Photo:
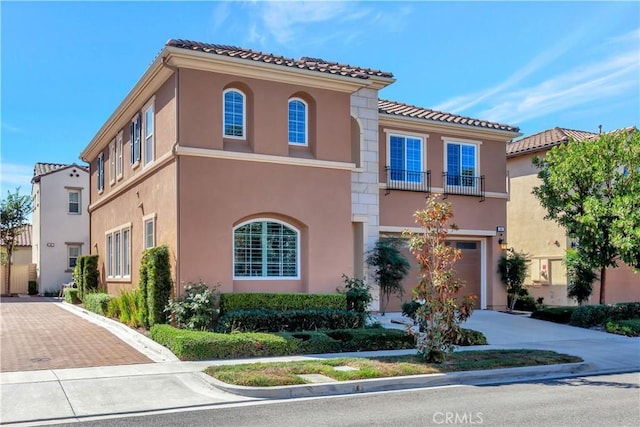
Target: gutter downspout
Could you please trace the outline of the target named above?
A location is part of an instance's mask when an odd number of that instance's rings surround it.
[[[173,297],[179,297],[181,292],[179,283],[180,273],[180,197],[180,156],[176,155],[175,160],[176,167],[175,180],[176,194],[175,192],[176,208],[176,237],[175,260],[175,272]],[[175,155],[178,147],[179,143],[180,128],[179,113],[179,68],[169,64],[166,56],[162,58],[162,65],[174,71],[175,122],[175,134],[174,143],[170,151]]]

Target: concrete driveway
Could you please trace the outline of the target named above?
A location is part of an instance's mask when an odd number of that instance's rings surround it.
[[[90,322],[60,307],[61,303],[51,298],[30,297],[3,298],[0,302],[0,372],[7,372],[90,367],[147,363],[153,362],[149,358],[121,340],[104,328]]]

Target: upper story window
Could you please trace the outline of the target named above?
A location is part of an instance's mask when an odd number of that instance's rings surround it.
[[[118,179],[122,178],[123,174],[123,135],[121,131],[117,136],[116,143],[116,169],[117,169],[116,173]]]
[[[424,178],[424,146],[422,137],[390,134],[388,138],[389,177],[391,181],[396,181],[412,183],[422,183]]]
[[[153,100],[146,106],[144,110],[143,122],[144,136],[144,165],[148,165],[150,163],[154,160],[154,111]]]
[[[308,106],[303,100],[296,98],[291,98],[288,103],[288,138],[289,144],[304,145],[308,145]]]
[[[97,179],[97,188],[98,192],[102,192],[104,189],[104,153],[100,153],[96,161]]]
[[[244,94],[238,90],[234,89],[229,89],[224,91],[223,96],[223,122],[224,126],[223,133],[224,137],[244,139],[246,138],[246,98]]]
[[[112,185],[115,183],[116,164],[115,145],[115,141],[112,141],[109,145],[109,180]]]
[[[251,222],[242,224],[234,229],[234,279],[299,279],[299,231],[284,223],[273,220],[256,220]]]
[[[130,125],[130,162],[134,167],[138,165],[140,161],[141,157],[141,115],[137,114],[132,121]]]
[[[446,185],[451,186],[476,187],[477,183],[478,161],[478,148],[476,144],[453,142],[446,142],[446,172],[447,174]]]
[[[81,214],[81,194],[80,190],[72,189],[74,190],[68,190],[68,214]]]

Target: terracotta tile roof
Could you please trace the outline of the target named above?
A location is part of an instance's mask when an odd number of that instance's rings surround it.
[[[249,61],[261,62],[274,65],[292,68],[302,69],[343,76],[365,79],[372,77],[393,78],[393,73],[367,68],[365,68],[332,62],[317,58],[303,57],[299,59],[294,59],[242,48],[233,46],[203,43],[186,40],[172,39],[167,42],[166,46],[174,47],[209,53],[213,55],[217,55],[237,58]]]
[[[579,141],[595,137],[599,134],[590,132],[556,127],[520,139],[507,144],[507,157],[512,157],[553,147],[562,143],[568,142],[570,138]]]
[[[449,123],[474,127],[481,128],[507,131],[512,132],[519,132],[519,127],[483,120],[477,119],[410,105],[393,101],[385,100],[378,100],[378,108],[380,114],[392,115],[444,123]]]
[[[76,167],[88,173],[88,169],[86,167],[80,166],[74,163],[70,164],[43,163],[36,163],[34,167],[34,175],[33,173],[32,183],[39,181],[40,177],[65,168],[72,167]]]
[[[28,247],[32,245],[32,224],[27,224],[23,232],[17,236],[14,246],[17,247]],[[0,241],[0,245],[4,246],[4,242]]]

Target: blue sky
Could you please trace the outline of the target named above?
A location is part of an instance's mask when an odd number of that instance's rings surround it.
[[[594,131],[600,123],[605,131],[638,124],[640,117],[640,2],[339,2],[4,2],[0,3],[1,25],[1,194],[20,185],[22,194],[30,192],[30,180],[35,162],[72,163],[124,97],[147,68],[169,38],[178,38],[238,46],[296,58],[307,56],[393,72],[398,81],[380,92],[381,98],[519,126],[526,136],[555,126]]]

